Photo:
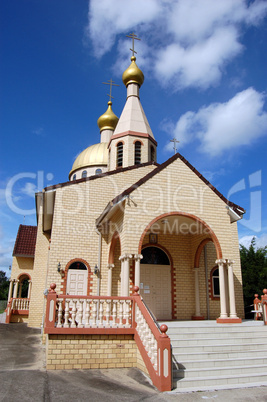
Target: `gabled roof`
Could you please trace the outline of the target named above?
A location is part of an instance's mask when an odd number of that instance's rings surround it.
[[[220,198],[224,201],[227,206],[229,206],[240,218],[246,212],[243,208],[234,203],[230,201],[225,197],[195,168],[179,153],[177,153],[163,163],[143,177],[109,202],[106,207],[102,213],[96,221],[96,226],[102,221],[112,208],[116,204],[124,199],[129,195],[136,189],[160,172],[176,160],[179,159],[193,171],[213,192]]]
[[[22,257],[34,257],[35,253],[35,249],[37,233],[37,226],[34,226],[20,225],[18,231],[16,240],[13,252],[13,256]]]

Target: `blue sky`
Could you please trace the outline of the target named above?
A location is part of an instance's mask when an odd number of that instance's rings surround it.
[[[267,139],[267,1],[226,0],[219,2],[212,0],[145,0],[91,0],[14,0],[0,2],[0,25],[1,67],[0,76],[1,100],[0,117],[1,139],[0,190],[0,269],[7,271],[12,261],[12,252],[19,224],[36,225],[34,193],[47,185],[67,181],[75,157],[88,146],[100,141],[97,119],[106,109],[108,88],[101,83],[112,78],[120,87],[114,88],[113,110],[119,117],[126,99],[126,90],[121,80],[122,71],[129,65],[131,41],[124,36],[134,31],[142,40],[136,43],[137,63],[144,73],[145,81],[140,93],[142,104],[155,137],[158,142],[158,162],[162,163],[174,153],[170,141],[174,136],[179,140],[178,151],[226,196],[246,209],[247,213],[239,224],[239,237],[245,245],[255,235],[259,246],[267,246],[267,174],[266,161]]]

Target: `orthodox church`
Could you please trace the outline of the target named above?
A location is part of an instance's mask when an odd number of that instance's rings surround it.
[[[145,77],[136,63],[134,50],[129,67],[124,71],[122,79],[126,89],[126,102],[119,119],[113,112],[111,98],[106,111],[97,121],[100,132],[100,142],[88,147],[78,155],[69,173],[69,181],[44,188],[42,192],[36,194],[37,227],[20,225],[14,249],[9,294],[9,299],[20,299],[20,307],[14,308],[9,320],[15,322],[26,321],[30,327],[43,327],[45,316],[46,292],[52,282],[56,285],[57,294],[74,295],[125,297],[132,295],[134,286],[138,286],[143,299],[156,320],[216,320],[220,323],[239,323],[244,315],[241,268],[240,264],[237,222],[245,212],[243,208],[229,201],[178,152],[162,164],[157,164],[157,143],[141,104],[140,93]],[[23,298],[22,291],[24,281],[28,282],[28,291]]]

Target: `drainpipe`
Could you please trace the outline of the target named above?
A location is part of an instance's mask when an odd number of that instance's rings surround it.
[[[100,296],[100,283],[101,265],[101,260],[102,242],[102,236],[100,231],[96,228],[95,230],[99,237],[98,246],[98,260],[97,265],[98,269],[97,274],[97,296]]]
[[[209,321],[210,317],[210,312],[209,299],[209,295],[208,278],[208,274],[207,257],[207,249],[205,244],[204,249],[204,262],[205,268],[206,286],[206,295],[207,313],[207,318]]]

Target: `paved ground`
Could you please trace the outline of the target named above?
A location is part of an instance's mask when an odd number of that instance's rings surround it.
[[[42,401],[49,402],[56,401],[60,402],[99,401],[119,402],[124,401],[130,402],[145,401],[157,402],[174,401],[192,402],[209,400],[219,402],[232,402],[239,401],[246,402],[255,401],[260,402],[267,401],[267,387],[245,388],[234,390],[226,390],[177,394],[173,391],[169,393],[160,393],[152,386],[144,375],[136,369],[96,370],[45,371],[45,350],[40,341],[40,330],[29,328],[24,324],[0,324],[0,402],[37,402]]]

